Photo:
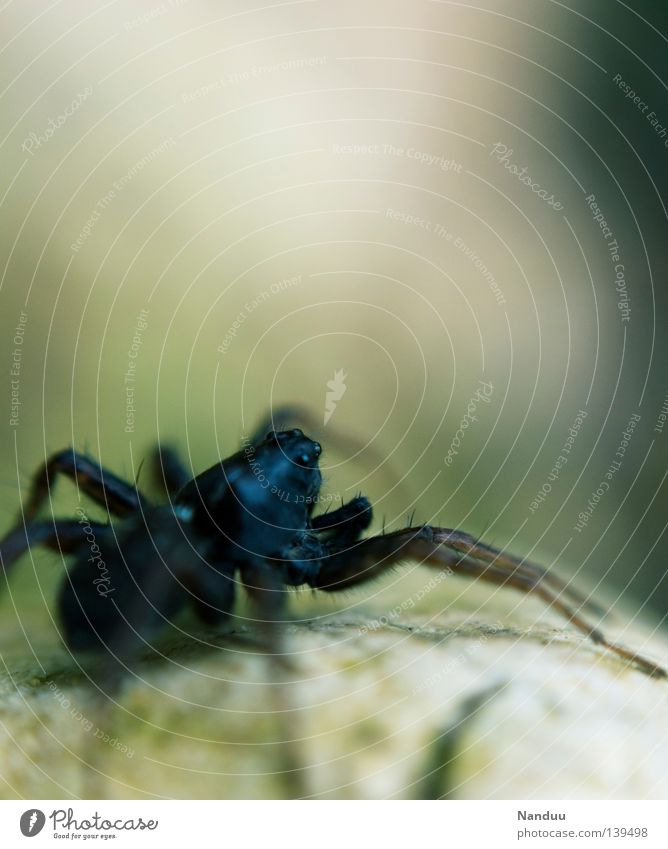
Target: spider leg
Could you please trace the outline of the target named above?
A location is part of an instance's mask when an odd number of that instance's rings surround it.
[[[360,495],[336,510],[320,515],[311,520],[311,529],[319,534],[323,533],[327,534],[327,547],[330,552],[342,550],[358,540],[362,533],[367,530],[372,520],[372,508],[368,499]]]
[[[127,482],[107,471],[96,461],[70,448],[54,454],[41,466],[32,479],[29,498],[23,507],[17,525],[32,520],[48,498],[55,478],[61,474],[73,480],[82,491],[110,513],[120,516],[125,516],[137,511],[147,503],[134,485]]]
[[[34,544],[43,544],[50,548],[69,553],[81,545],[83,532],[81,522],[71,520],[44,522],[32,522],[49,496],[51,487],[57,475],[62,474],[74,480],[81,489],[98,504],[116,515],[124,516],[136,511],[146,503],[135,487],[103,469],[101,465],[90,458],[71,449],[66,449],[51,456],[34,475],[31,483],[29,496],[14,526],[0,542],[0,554],[5,574],[22,553]],[[86,523],[98,529],[107,528],[101,523]]]
[[[275,626],[285,620],[285,613],[287,594],[281,571],[269,562],[261,559],[249,557],[240,564],[240,575],[244,586],[255,608],[258,623],[263,639],[263,646],[269,654],[280,654],[280,636]]]
[[[32,546],[43,545],[52,550],[66,554],[73,553],[85,543],[85,539],[82,522],[75,520],[59,520],[55,522],[51,521],[34,522],[24,526],[22,524],[11,531],[0,541],[0,562],[7,576],[10,569],[20,556]],[[86,527],[90,526],[93,531],[100,531],[108,527],[103,523],[85,522]]]
[[[479,578],[499,586],[512,586],[526,593],[535,594],[560,613],[593,641],[634,664],[645,673],[654,677],[666,677],[668,673],[664,669],[619,645],[609,642],[598,629],[592,626],[547,583],[543,570],[525,563],[519,566],[513,561],[481,560],[452,546],[452,530],[427,526],[402,530],[363,540],[347,551],[334,554],[324,559],[320,570],[314,581],[314,588],[327,591],[342,590],[378,576],[404,560],[413,559],[433,568],[451,570],[455,574],[475,579]]]
[[[151,458],[152,473],[154,480],[166,495],[172,495],[179,491],[193,476],[182,463],[176,451],[168,446],[159,444],[154,448]]]
[[[295,673],[285,648],[283,633],[279,627],[285,616],[287,591],[282,579],[281,570],[269,562],[257,558],[249,559],[240,564],[240,573],[245,587],[255,607],[264,652],[270,662],[268,669],[270,687],[270,699],[280,737],[277,751],[288,798],[301,798],[308,795],[305,777],[305,763],[294,731],[300,727],[299,716],[300,705],[293,701],[291,685],[294,681]]]
[[[205,624],[211,626],[217,625],[227,619],[234,608],[235,594],[235,586],[234,569],[224,566],[214,566],[207,564],[201,564],[195,569],[177,573],[181,583],[189,595],[189,602],[193,607],[198,619]]]
[[[439,533],[447,536],[447,544],[458,551],[476,558],[484,562],[523,572],[529,577],[535,577],[538,572],[541,576],[542,582],[550,586],[566,598],[597,615],[602,616],[608,612],[604,607],[562,579],[535,564],[520,559],[480,542],[476,537],[458,530],[442,528]]]

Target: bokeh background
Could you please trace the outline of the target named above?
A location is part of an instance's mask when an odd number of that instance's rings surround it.
[[[376,504],[376,527],[400,527],[414,510],[417,520],[462,528],[574,577],[612,603],[621,602],[651,627],[660,627],[668,606],[665,572],[668,452],[666,241],[668,181],[667,17],[660,4],[491,0],[483,2],[288,2],[249,5],[240,0],[4,4],[1,12],[1,360],[6,400],[0,449],[0,519],[9,528],[32,472],[51,451],[73,444],[131,480],[156,439],[177,445],[195,474],[232,451],[269,408],[288,403],[307,405],[321,425],[327,493],[345,501],[362,488]],[[47,650],[59,641],[49,614],[61,571],[53,554],[34,553],[17,574],[12,599],[3,598],[0,634],[6,659]],[[73,486],[63,482],[52,504],[54,512],[70,515],[78,503]],[[345,384],[330,419],[324,424],[329,381]],[[609,230],[602,231],[587,200],[592,194]],[[353,435],[361,449],[352,452],[335,434]],[[364,600],[373,606],[382,587],[371,587]],[[405,590],[394,580],[389,592],[400,599]],[[555,475],[572,427],[576,434]]]

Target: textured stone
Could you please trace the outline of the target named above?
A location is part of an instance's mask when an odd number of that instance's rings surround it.
[[[275,664],[259,653],[253,631],[243,619],[233,622],[233,632],[201,635],[208,647],[188,641],[166,647],[165,658],[143,661],[137,677],[126,680],[118,692],[101,695],[83,676],[63,649],[39,656],[45,675],[34,663],[14,657],[0,679],[0,794],[6,797],[199,798],[273,798],[299,795],[323,798],[665,798],[668,793],[667,683],[650,679],[594,645],[538,603],[514,594],[456,581],[460,594],[455,604],[450,590],[431,593],[427,603],[401,606],[421,585],[415,573],[361,608],[358,603],[334,613],[314,599],[291,606],[310,617],[284,627],[289,661]],[[659,660],[668,658],[666,644],[655,635],[649,643],[637,628],[620,630],[621,620],[606,625],[606,634]],[[444,593],[452,606],[442,608]]]

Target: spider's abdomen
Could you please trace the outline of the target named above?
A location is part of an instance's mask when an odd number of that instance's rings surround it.
[[[105,648],[113,653],[124,653],[128,648],[137,646],[165,627],[188,602],[189,594],[180,577],[198,556],[170,511],[158,508],[132,520],[115,534],[111,526],[95,533],[94,543],[87,539],[61,587],[58,602],[66,643],[73,650],[96,650]]]

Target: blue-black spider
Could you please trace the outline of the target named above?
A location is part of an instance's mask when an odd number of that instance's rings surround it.
[[[332,511],[315,515],[322,481],[319,465],[321,446],[298,429],[264,432],[264,427],[238,452],[191,479],[171,449],[157,449],[152,460],[168,496],[164,505],[151,502],[136,487],[103,469],[96,461],[69,448],[50,457],[33,478],[30,495],[14,528],[0,541],[0,556],[5,573],[31,545],[42,545],[72,557],[72,564],[60,587],[58,606],[65,642],[72,651],[102,650],[123,661],[133,656],[190,604],[201,621],[216,626],[232,612],[238,583],[243,585],[254,602],[268,648],[279,645],[276,624],[284,619],[287,588],[305,586],[328,593],[343,590],[377,577],[401,561],[414,560],[430,567],[512,588],[540,597],[590,638],[651,676],[664,678],[667,672],[656,664],[608,640],[581,615],[581,607],[594,606],[562,580],[534,565],[503,553],[458,530],[423,525],[363,538],[372,521],[372,506],[362,495]],[[111,524],[73,519],[37,520],[57,474],[71,477],[88,497],[120,520]]]

